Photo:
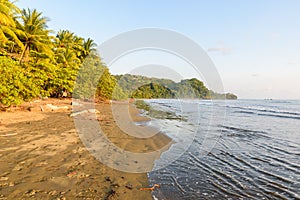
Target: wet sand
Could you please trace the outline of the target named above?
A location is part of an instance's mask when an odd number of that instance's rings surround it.
[[[0,199],[112,199],[139,199],[148,200],[152,199],[150,191],[140,191],[139,188],[144,187],[149,187],[146,173],[127,173],[110,168],[98,161],[85,147],[79,137],[74,124],[74,119],[70,116],[71,110],[70,99],[57,100],[57,99],[42,100],[31,104],[27,103],[16,109],[4,112],[0,112]],[[128,105],[121,103],[117,105],[123,111],[117,116],[112,115],[112,105],[101,103],[103,104],[97,104],[96,109],[101,112],[96,116],[99,123],[107,138],[118,147],[133,152],[152,152],[163,148],[165,150],[169,148],[171,140],[166,136],[159,133],[149,138],[137,138],[124,133],[115,122],[115,117],[124,117],[122,112],[128,110]],[[131,118],[135,121],[144,121],[149,119],[138,115],[139,111],[132,106],[129,107]],[[49,103],[55,106],[60,106],[69,107],[69,109],[61,109],[52,111],[46,108]],[[133,126],[138,127],[127,121],[130,119],[125,118],[119,121],[124,122],[123,126],[128,126],[134,133]],[[147,134],[151,134],[151,129],[147,129]],[[42,113],[40,105],[44,110]],[[30,107],[30,111],[26,110]]]

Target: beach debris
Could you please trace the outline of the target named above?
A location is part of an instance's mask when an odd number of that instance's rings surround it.
[[[99,114],[100,112],[98,110],[94,109],[87,109],[85,110],[80,111],[76,112],[72,112],[74,113],[70,114],[70,117],[73,117],[81,114],[88,113],[92,113]]]
[[[51,191],[48,193],[48,194],[52,196],[55,196],[59,193],[55,190]]]
[[[106,175],[105,180],[111,182],[111,180],[109,176],[107,176]]]
[[[62,97],[66,98],[68,95],[69,94],[65,91],[62,92]]]
[[[74,170],[73,172],[69,172],[67,175],[68,177],[72,177],[76,175],[76,172]]]
[[[17,133],[12,133],[10,134],[6,134],[0,135],[0,137],[5,137],[17,135]]]
[[[17,165],[11,170],[14,171],[21,171],[22,170],[22,166],[18,165]]]
[[[103,200],[107,200],[112,196],[116,195],[116,191],[110,188],[107,193],[103,199]]]
[[[31,189],[27,191],[24,193],[30,196],[32,196],[39,192],[40,191],[36,190]]]
[[[73,112],[74,113],[70,114],[70,117],[73,117],[81,114],[88,113],[88,110],[81,110],[83,111]]]
[[[83,105],[77,102],[73,101],[73,103],[72,101],[70,105],[77,106],[81,106]]]
[[[160,185],[158,184],[154,184],[153,187],[147,188],[141,188],[139,189],[140,191],[144,190],[148,190],[152,191],[156,189],[154,188],[160,188]]]
[[[55,106],[51,104],[47,104],[46,106],[52,110],[52,111],[62,109],[69,109],[69,107],[67,106]]]
[[[111,187],[115,187],[116,188],[121,186],[117,183],[113,183],[112,185],[111,183]]]
[[[104,103],[107,104],[112,104],[112,100],[105,100]]]
[[[10,178],[7,177],[0,177],[0,181],[6,181]]]
[[[132,184],[128,183],[125,185],[126,188],[132,190],[133,188]]]
[[[40,111],[44,112],[44,110],[42,106],[37,106],[39,107],[35,106],[31,106],[26,109],[32,112],[40,112]]]

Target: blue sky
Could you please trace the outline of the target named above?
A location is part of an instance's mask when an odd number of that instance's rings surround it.
[[[53,30],[68,29],[80,36],[93,38],[99,44],[120,33],[140,28],[153,27],[172,30],[185,35],[199,44],[208,54],[213,61],[222,79],[225,91],[236,93],[240,98],[279,98],[300,99],[300,10],[300,0],[249,0],[245,1],[235,0],[222,1],[218,0],[207,1],[195,0],[180,1],[172,0],[153,0],[101,1],[97,0],[83,1],[75,0],[71,1],[55,0],[48,1],[28,0],[18,0],[17,5],[22,8],[35,8],[42,12],[50,19],[49,28]],[[142,55],[128,58],[120,59],[118,64],[129,67],[131,59],[140,59]],[[195,73],[186,69],[186,73],[181,75],[185,78],[193,77]],[[119,71],[111,69],[113,73],[124,73],[124,69]],[[164,56],[156,56],[162,58]]]

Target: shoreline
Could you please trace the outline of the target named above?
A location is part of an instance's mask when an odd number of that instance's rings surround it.
[[[74,198],[83,199],[87,198],[110,199],[137,199],[152,200],[151,192],[147,191],[138,191],[142,187],[149,187],[148,177],[147,173],[126,173],[108,167],[101,163],[93,157],[83,144],[78,135],[74,126],[73,118],[69,116],[71,105],[71,99],[49,99],[21,105],[21,110],[16,108],[8,112],[0,112],[0,199],[13,199],[17,198],[28,199],[50,199],[55,198],[59,199]],[[123,132],[115,122],[111,110],[112,105],[101,103],[96,105],[96,109],[100,111],[98,118],[99,123],[111,142],[126,150],[134,152],[140,152],[155,151],[170,143],[171,139],[161,132],[150,138],[135,138]],[[135,122],[141,122],[149,119],[149,118],[139,115],[141,111],[131,104],[130,109],[130,114]],[[61,107],[67,107],[70,109],[61,109],[50,111],[45,109],[46,104],[51,104],[54,106]],[[44,107],[44,112],[41,112],[40,106]],[[128,104],[123,104],[123,106],[128,106]],[[26,111],[27,108],[32,111]]]

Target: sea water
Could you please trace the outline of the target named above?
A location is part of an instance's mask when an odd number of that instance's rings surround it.
[[[153,171],[149,173],[150,184],[160,184],[161,188],[157,189],[152,193],[154,198],[159,200],[204,199],[300,199],[300,101],[292,100],[233,100],[229,101],[215,100],[145,100],[153,108],[168,112],[174,112],[180,119],[157,119],[153,118],[149,124],[172,138],[175,142],[168,151],[162,154],[161,158],[157,160]]]

